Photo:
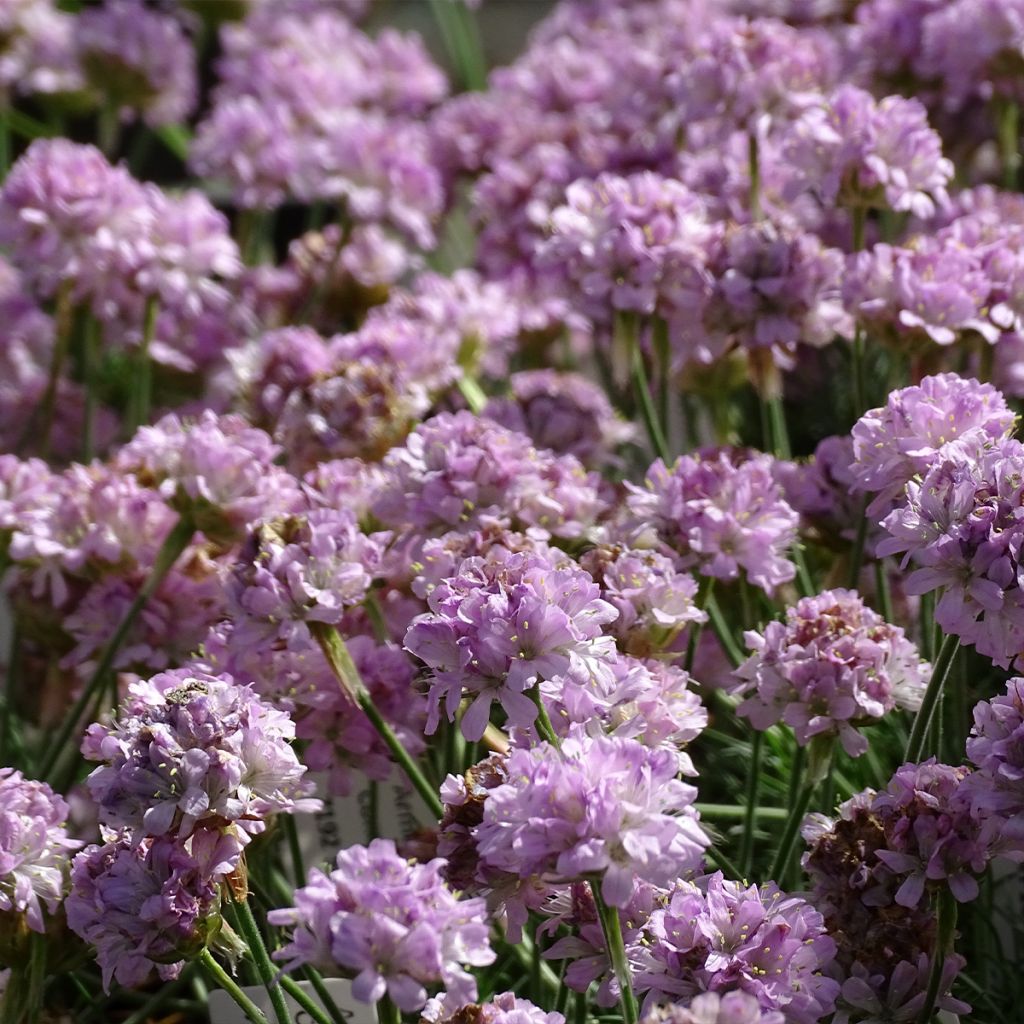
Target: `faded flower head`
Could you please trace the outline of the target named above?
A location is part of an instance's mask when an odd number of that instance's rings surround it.
[[[656,1007],[642,1017],[642,1024],[785,1024],[785,1015],[779,1010],[763,1009],[757,997],[741,990],[734,990],[721,995],[716,992],[706,992],[696,995],[687,1006],[676,1003]]]

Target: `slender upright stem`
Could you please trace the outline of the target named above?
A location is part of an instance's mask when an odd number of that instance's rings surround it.
[[[431,8],[446,49],[465,89],[472,91],[480,91],[487,87],[487,71],[478,30],[472,13],[463,2],[453,2],[449,0],[430,0]]]
[[[743,873],[739,866],[735,864],[719,849],[717,845],[711,845],[705,851],[706,857],[719,868],[727,878],[740,881],[743,877]]]
[[[540,693],[539,685],[535,685],[529,692],[530,697],[538,709],[537,728],[541,738],[556,748],[560,749],[560,740],[554,729]]]
[[[750,184],[749,196],[751,219],[756,222],[761,219],[761,183],[759,149],[759,141],[756,127],[748,132],[748,164]]]
[[[85,710],[102,690],[102,685],[125,638],[149,599],[156,591],[185,549],[195,532],[195,526],[188,517],[182,517],[171,529],[156,556],[152,569],[125,615],[104,647],[92,674],[70,712],[64,719],[56,738],[48,741],[48,751],[41,770],[41,776],[46,778],[52,770]]]
[[[50,453],[52,430],[56,407],[56,398],[60,379],[70,346],[70,337],[72,332],[73,306],[70,291],[67,286],[63,286],[57,296],[55,314],[55,336],[47,383],[40,404],[40,412],[42,417],[40,451],[43,458],[48,458]],[[19,448],[31,439],[33,431],[37,429],[31,417],[24,432],[19,439]]]
[[[690,633],[684,665],[685,672],[692,673],[696,653],[703,627],[703,622],[696,622],[690,625]],[[696,605],[702,611],[706,611],[708,602],[712,599],[715,577],[703,577],[700,581]]]
[[[815,783],[804,778],[803,766],[805,761],[802,748],[798,748],[799,756],[795,758],[792,768],[794,785],[794,790],[789,813],[776,854],[769,872],[769,877],[781,885],[784,881],[784,875],[789,864],[800,826],[809,806]]]
[[[1020,111],[1018,105],[1012,101],[1003,103],[998,116],[998,125],[999,147],[1002,164],[1004,188],[1015,192],[1018,188],[1021,162],[1020,141]]]
[[[865,359],[863,331],[859,321],[855,323],[852,347],[854,408],[854,417],[859,417],[866,409]],[[852,249],[854,253],[860,252],[864,247],[865,222],[866,210],[858,206],[851,211],[852,219]]]
[[[754,829],[758,806],[763,745],[763,732],[755,730],[752,737],[750,759],[747,770],[746,801],[744,812],[744,828],[739,853],[740,865],[744,877],[749,877],[752,867],[754,844]]]
[[[643,354],[639,340],[639,323],[634,316],[623,315],[619,319],[620,330],[627,335],[629,353],[634,391],[653,451],[667,465],[671,463],[671,458],[665,432],[659,419],[652,395]]]
[[[100,325],[98,319],[89,313],[85,313],[85,322],[82,339],[83,372],[85,387],[85,401],[82,446],[82,458],[85,463],[91,462],[95,452],[95,433],[98,398],[100,342]]]
[[[738,667],[745,660],[742,652],[734,637],[714,596],[710,595],[707,601],[706,608],[711,626],[720,642],[727,657],[734,668]]]
[[[847,584],[850,589],[856,589],[859,583],[860,573],[862,567],[868,527],[867,507],[869,499],[865,498],[862,504],[853,546],[851,550]]]
[[[417,792],[435,817],[440,818],[444,812],[437,790],[430,783],[374,704],[371,696],[362,679],[343,638],[334,626],[323,623],[309,622],[309,628],[322,650],[342,689],[366,715]]]
[[[299,840],[298,832],[294,816],[286,814],[280,817],[289,849],[289,853],[292,863],[293,877],[297,888],[305,884],[306,876],[304,861]]]
[[[286,1003],[280,981],[279,972],[272,962],[248,900],[232,896],[233,901],[237,909],[237,916],[243,936],[254,962],[261,981],[266,989],[279,1024],[292,1024],[292,1019]]]
[[[207,972],[214,983],[228,993],[252,1024],[269,1024],[264,1014],[214,958],[208,949],[204,949],[199,957],[199,961]]]
[[[131,433],[148,421],[152,402],[152,365],[150,351],[155,332],[159,309],[159,305],[155,295],[147,298],[144,312],[142,337],[136,356],[136,369],[134,387],[130,403],[128,426]]]
[[[345,1014],[335,1002],[325,984],[319,972],[314,968],[307,965],[303,970],[305,976],[312,986],[322,1004],[326,1009],[333,1024],[348,1024],[348,1019]]]
[[[479,415],[486,406],[488,399],[477,380],[463,371],[456,380],[457,387],[473,413]]]
[[[936,1004],[939,997],[946,958],[954,949],[957,917],[957,904],[948,887],[942,886],[937,895],[936,904],[937,934],[931,962],[928,984],[924,1001],[916,1024],[931,1024]]]
[[[600,891],[601,885],[600,880],[592,880],[590,885],[602,928],[609,955],[620,990],[620,1000],[625,1024],[636,1024],[638,1017],[637,1003],[632,989],[631,974],[622,934],[618,909],[607,905]]]
[[[397,1007],[386,993],[376,1004],[376,1012],[378,1024],[401,1024],[401,1015]]]
[[[282,975],[280,979],[281,986],[313,1021],[317,1024],[333,1024],[332,1018],[306,993],[296,981],[287,975]]]
[[[919,762],[924,754],[925,741],[934,711],[959,647],[959,638],[952,635],[946,635],[943,640],[933,666],[933,670],[920,707],[915,717],[905,753],[905,762]]]

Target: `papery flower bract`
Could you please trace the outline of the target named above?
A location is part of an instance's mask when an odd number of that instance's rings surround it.
[[[736,712],[749,719],[754,728],[764,730],[781,720],[792,727],[801,746],[816,736],[838,736],[849,756],[858,756],[867,750],[869,744],[856,728],[878,720],[897,706],[916,710],[923,696],[928,668],[901,628],[885,622],[854,591],[835,590],[804,598],[787,610],[785,622],[768,622],[762,635],[752,630],[744,634],[747,645],[754,653],[735,671],[747,696]]]
[[[602,894],[609,904],[623,907],[632,896],[635,879],[664,885],[683,871],[698,867],[709,839],[700,826],[696,811],[691,807],[697,790],[677,779],[678,759],[672,751],[647,748],[633,740],[572,734],[558,749],[548,744],[511,751],[507,765],[508,781],[488,793],[482,822],[475,835],[482,862],[520,876],[544,875],[565,881],[599,876]]]
[[[440,877],[444,864],[439,858],[422,865],[399,858],[392,840],[374,839],[368,847],[353,846],[338,853],[336,869],[328,875],[314,868],[309,872],[308,885],[295,891],[296,907],[271,911],[267,918],[274,926],[295,928],[291,942],[273,954],[291,968],[306,963],[319,967],[341,967],[353,976],[352,995],[361,1002],[376,1002],[387,994],[403,1012],[419,1010],[427,1001],[427,986],[441,985],[451,1000],[465,1005],[476,997],[476,982],[464,966],[482,967],[494,962],[495,955],[489,943],[482,899],[458,900]]]
[[[43,906],[52,914],[56,911],[64,894],[70,852],[83,844],[68,837],[66,826],[69,811],[68,804],[45,783],[25,779],[21,773],[11,768],[0,768],[0,913],[24,913],[28,928],[40,933],[45,931]]]
[[[89,791],[99,807],[101,821],[111,827],[132,829],[137,837],[171,835],[184,839],[198,827],[226,822],[237,823],[240,844],[265,829],[270,814],[319,810],[320,802],[307,797],[313,786],[302,778],[306,771],[290,745],[296,729],[288,715],[256,697],[251,688],[188,668],[165,673],[132,685],[115,721],[111,725],[94,724],[87,731],[82,750],[87,759],[104,762],[88,776]]]

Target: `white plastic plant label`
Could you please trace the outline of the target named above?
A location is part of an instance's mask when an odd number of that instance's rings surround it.
[[[389,838],[398,841],[409,837],[419,829],[437,825],[417,794],[398,779],[380,783],[368,783],[364,788],[345,797],[329,796],[327,789],[327,776],[317,774],[317,791],[324,803],[324,809],[319,813],[297,817],[302,854],[308,866],[333,864],[338,850],[357,844],[366,844],[376,837]]]
[[[351,994],[351,983],[345,979],[325,979],[325,988],[349,1024],[377,1024],[374,1008],[367,1004],[356,1001]],[[250,1024],[244,1013],[226,992],[220,989],[210,991],[209,1008],[211,1024]],[[243,987],[244,994],[262,1010],[270,1021],[274,1019],[273,1010],[266,989],[261,986]],[[295,1024],[312,1024],[313,1017],[285,992],[285,998]],[[318,1005],[323,1006],[310,982],[298,982],[303,992]]]

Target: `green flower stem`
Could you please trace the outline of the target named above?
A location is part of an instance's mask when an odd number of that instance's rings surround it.
[[[620,990],[620,1001],[623,1013],[624,1024],[637,1024],[638,1016],[637,1003],[632,989],[631,974],[622,934],[618,909],[607,905],[602,896],[600,880],[591,880],[590,886],[601,923],[609,955]]]
[[[858,520],[857,530],[851,551],[847,585],[851,589],[857,589],[863,560],[868,526],[867,510],[868,500],[866,497],[861,505],[861,510]]]
[[[779,845],[768,876],[782,886],[786,870],[794,847],[801,823],[807,811],[813,792],[815,783],[805,777],[804,766],[806,762],[806,756],[803,748],[798,747],[791,766],[791,779],[790,808]]]
[[[348,694],[366,715],[417,792],[435,817],[440,819],[443,813],[443,807],[437,791],[430,783],[419,766],[405,748],[374,704],[372,698],[361,677],[343,638],[335,627],[326,623],[309,622],[309,629],[319,644],[343,691]]]
[[[280,981],[279,972],[272,962],[248,900],[233,895],[232,899],[237,909],[237,918],[242,931],[242,935],[249,949],[262,983],[266,989],[279,1024],[292,1024],[292,1019],[286,1003]]]
[[[155,333],[159,305],[155,296],[149,296],[146,302],[143,320],[143,331],[140,345],[136,355],[135,385],[130,399],[127,421],[129,432],[133,434],[137,428],[148,421],[152,402],[152,365],[150,350]]]
[[[280,979],[281,986],[316,1024],[333,1024],[332,1018],[311,998],[306,993],[296,981],[287,975],[282,975]]]
[[[195,528],[188,516],[183,516],[171,529],[157,554],[149,575],[125,615],[104,647],[92,675],[69,713],[65,717],[55,739],[47,739],[47,752],[40,770],[40,777],[48,778],[78,724],[83,713],[102,692],[102,685],[127,634],[150,598],[158,588],[187,546],[195,532]]]
[[[855,418],[860,416],[867,408],[866,401],[864,342],[863,331],[859,321],[855,325],[852,346],[854,413]],[[852,220],[852,252],[857,253],[864,249],[864,242],[866,210],[862,207],[854,207],[851,212]]]
[[[482,91],[487,86],[487,70],[478,30],[472,13],[461,0],[430,0],[432,11],[446,49],[464,88],[471,91]]]
[[[727,805],[703,803],[699,802],[693,805],[703,818],[726,821],[739,821],[744,820],[747,814],[747,807],[743,805]],[[784,821],[789,814],[785,808],[756,806],[754,810],[754,819],[766,821]]]
[[[560,749],[560,740],[551,722],[540,693],[539,685],[535,685],[529,690],[529,695],[538,709],[537,728],[541,738],[557,749]]]
[[[259,1008],[243,991],[214,958],[208,949],[204,949],[200,955],[199,961],[207,972],[214,983],[228,993],[252,1024],[268,1024],[267,1018]]]
[[[734,668],[739,667],[745,659],[713,594],[709,594],[706,605],[710,623],[728,659]]]
[[[482,412],[487,403],[487,397],[477,380],[463,371],[458,377],[456,383],[471,412],[478,415]]]
[[[303,968],[303,973],[314,989],[322,1004],[326,1009],[333,1024],[348,1024],[348,1019],[331,996],[319,972],[308,965]]]
[[[725,855],[721,851],[716,845],[711,845],[705,851],[707,858],[713,862],[723,873],[728,879],[739,880],[743,879],[743,874],[739,866],[735,864]]]
[[[690,632],[684,664],[684,668],[687,673],[692,673],[696,653],[703,627],[703,622],[696,622],[690,625]],[[714,577],[702,577],[699,582],[699,587],[696,604],[699,609],[706,612],[708,603],[712,598],[715,581]]]
[[[306,879],[305,866],[294,816],[289,814],[280,816],[292,863],[293,875],[296,887],[304,886]]]
[[[999,146],[1002,165],[1004,187],[1012,191],[1018,190],[1021,161],[1020,142],[1020,113],[1018,105],[1014,102],[1005,102],[998,113],[998,128]]]
[[[39,407],[42,419],[41,426],[40,452],[44,459],[49,458],[52,430],[56,407],[56,398],[59,382],[70,347],[73,317],[73,306],[69,288],[65,284],[57,295],[54,321],[55,325],[55,338],[46,386]],[[19,439],[19,448],[30,441],[37,426],[34,415],[29,420],[24,431]]]
[[[620,329],[627,334],[634,393],[638,402],[644,424],[654,453],[668,466],[672,461],[663,426],[659,419],[652,396],[642,350],[639,341],[638,323],[634,317],[625,315],[620,318]]]
[[[376,1004],[376,1012],[378,1024],[401,1024],[401,1015],[397,1007],[386,993]]]
[[[936,1004],[939,997],[945,959],[953,950],[955,942],[957,915],[957,904],[948,887],[945,886],[939,890],[936,901],[937,934],[935,948],[932,955],[929,979],[924,1001],[916,1024],[931,1024]]]
[[[959,647],[959,638],[952,635],[945,635],[933,665],[933,670],[920,707],[915,717],[905,753],[905,762],[919,762],[923,756],[929,728],[935,709]]]
[[[85,386],[85,400],[82,445],[82,458],[85,463],[92,462],[95,450],[95,437],[96,415],[98,403],[98,386],[101,327],[97,318],[85,312],[85,323],[83,333],[82,355],[83,359],[83,374]]]
[[[744,810],[744,824],[739,856],[740,866],[744,878],[751,874],[754,849],[754,830],[758,806],[763,745],[763,732],[755,730],[752,737],[750,758],[747,769],[746,802]]]

